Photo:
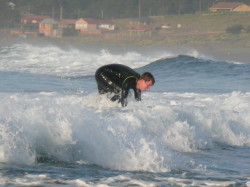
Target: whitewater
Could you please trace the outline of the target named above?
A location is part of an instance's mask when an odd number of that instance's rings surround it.
[[[0,47],[0,182],[0,186],[106,186],[246,186],[250,185],[250,63],[237,61],[218,60],[212,56],[208,56],[190,48],[188,51],[154,50],[145,52],[129,49],[114,52],[110,49],[104,48],[93,50],[70,46],[66,48],[50,44],[40,46],[24,42],[18,42]],[[133,68],[140,73],[148,71],[155,75],[156,83],[149,91],[142,93],[142,102],[136,102],[133,98],[133,93],[130,93],[128,106],[122,108],[119,103],[112,102],[103,95],[98,95],[94,74],[97,68],[103,65],[113,63],[123,64]]]

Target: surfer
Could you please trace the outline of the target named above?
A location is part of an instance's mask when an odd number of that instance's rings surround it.
[[[111,99],[111,101],[117,101],[121,103],[122,107],[123,107],[127,105],[127,101],[126,99],[128,95],[130,89],[134,89],[134,94],[136,101],[140,101],[141,99],[141,91],[145,91],[150,89],[153,84],[154,86],[155,80],[152,74],[148,72],[146,72],[141,75],[129,67],[124,65],[118,64],[109,64],[111,65],[106,65],[101,67],[96,71],[95,76],[99,93],[100,94],[110,93],[114,93],[114,95]]]

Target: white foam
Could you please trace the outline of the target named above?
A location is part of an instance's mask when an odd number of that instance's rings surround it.
[[[71,48],[66,50],[53,45],[45,46],[35,46],[28,44],[22,43],[20,44],[15,44],[10,47],[1,48],[2,52],[0,62],[0,71],[8,71],[25,72],[37,74],[43,74],[55,76],[61,76],[65,77],[70,76],[70,77],[77,76],[93,75],[97,68],[103,65],[114,63],[124,64],[129,66],[132,68],[138,68],[146,65],[159,59],[169,57],[174,57],[180,54],[177,52],[164,51],[160,50],[157,53],[153,51],[146,54],[133,51],[128,51],[125,53],[115,54],[110,51],[106,50],[101,50],[93,52],[86,51],[79,49],[75,48]],[[195,50],[191,50],[181,53],[188,55],[196,57],[205,57],[197,51]]]
[[[126,175],[118,175],[118,176],[106,178],[103,178],[99,181],[92,182],[85,179],[81,179],[71,180],[67,182],[67,184],[74,185],[84,186],[89,187],[96,186],[101,187],[116,186],[120,186],[122,180],[122,185],[125,186],[144,186],[151,187],[158,186],[173,186],[171,185],[180,186],[227,186],[234,185],[237,183],[233,181],[220,181],[202,180],[182,178],[172,177],[154,177],[153,180],[145,180],[137,179],[137,177]]]
[[[7,52],[1,54],[0,65],[0,71],[8,71],[25,72],[37,74],[43,74],[57,76],[76,76],[93,75],[96,69],[103,65],[107,64],[116,63],[125,64],[134,68],[140,67],[145,65],[151,62],[156,58],[147,56],[134,52],[128,52],[124,54],[111,54],[108,50],[103,50],[97,51],[93,53],[76,49],[64,50],[58,47],[54,46],[49,46],[43,47],[33,46],[29,44],[16,44],[6,50]]]
[[[121,108],[119,104],[110,102],[107,98],[93,94],[85,95],[47,94],[1,93],[0,120],[0,162],[32,164],[37,156],[50,156],[59,160],[82,163],[92,163],[106,167],[122,170],[139,170],[165,172],[173,169],[190,167],[190,160],[177,152],[194,152],[213,147],[215,142],[238,146],[250,146],[250,127],[249,123],[250,93],[244,93],[234,92],[230,94],[216,94],[144,93],[142,102],[129,102],[127,107]],[[199,163],[192,163],[192,167],[200,168]],[[176,103],[171,106],[171,102]]]
[[[34,164],[34,157],[42,154],[51,156],[57,159],[76,162],[83,165],[92,163],[109,168],[123,170],[138,170],[164,172],[174,169],[191,170],[201,173],[206,171],[206,166],[194,162],[179,152],[196,152],[201,149],[212,148],[214,142],[220,142],[238,146],[240,138],[240,143],[245,145],[249,139],[249,131],[248,118],[250,94],[236,93],[212,95],[208,94],[145,93],[143,102],[130,102],[127,108],[122,108],[117,105],[109,106],[106,98],[96,94],[84,95],[65,95],[56,93],[50,94],[1,94],[0,120],[3,125],[0,126],[1,138],[2,153],[7,153],[8,157],[0,156],[0,162],[10,163],[27,164]],[[151,186],[171,184],[180,185],[193,185],[222,186],[235,185],[234,181],[223,181],[199,180],[177,177],[162,177],[147,181],[124,174],[95,181],[82,178],[61,181],[66,185],[91,186],[113,186],[122,181],[124,185],[132,185]],[[12,177],[11,184],[17,185],[42,185],[54,180],[48,175],[42,174],[38,175],[28,174],[21,177]],[[3,176],[0,180],[1,185],[10,184],[9,179]],[[236,118],[240,120],[236,127],[229,122]],[[231,136],[222,136],[230,129]],[[5,149],[9,147],[16,148],[12,152]],[[170,101],[175,101],[176,105],[169,105]]]

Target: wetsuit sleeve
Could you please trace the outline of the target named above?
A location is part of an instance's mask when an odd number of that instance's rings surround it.
[[[127,98],[129,91],[129,90],[131,87],[129,85],[129,81],[126,81],[123,85],[121,93],[120,103],[121,101],[122,107],[123,107],[127,105]],[[134,94],[136,101],[140,101],[141,99],[141,91],[137,89],[135,88],[137,87],[133,87],[134,93]]]
[[[129,87],[128,82],[125,82],[122,87],[121,96],[120,100],[121,102],[122,107],[126,106],[127,104],[127,98],[129,91]]]
[[[134,89],[134,93],[136,101],[141,101],[141,91],[135,88]]]

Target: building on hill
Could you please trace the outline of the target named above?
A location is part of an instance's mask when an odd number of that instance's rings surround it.
[[[82,34],[100,34],[100,31],[97,30],[97,25],[96,23],[92,21],[92,22],[82,18],[78,19],[76,22],[75,29],[78,30],[80,30],[78,31]]]
[[[250,6],[247,5],[243,3],[239,2],[219,2],[217,3],[210,8],[210,11],[215,12],[250,12]]]
[[[61,19],[59,22],[59,27],[63,29],[66,28],[70,28],[75,29],[76,21],[78,20],[72,19]]]
[[[80,33],[85,34],[99,34],[104,30],[109,31],[113,31],[115,30],[115,26],[113,22],[110,20],[102,20],[96,19],[80,18],[80,19],[76,21],[75,29],[80,31]]]
[[[109,31],[114,31],[115,30],[115,26],[113,22],[110,20],[105,20],[99,19],[101,20],[96,20],[97,24],[97,28],[100,30]]]
[[[39,28],[39,26],[40,22],[44,20],[45,19],[51,19],[51,17],[47,16],[43,16],[28,14],[30,15],[25,15],[21,17],[21,29],[26,32],[28,31],[31,32],[38,32]]]
[[[58,26],[59,24],[56,20],[52,19],[44,19],[39,25],[39,34],[47,37],[61,37],[62,35],[62,28],[61,30]]]

